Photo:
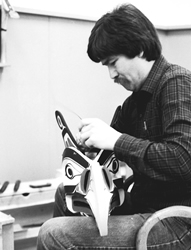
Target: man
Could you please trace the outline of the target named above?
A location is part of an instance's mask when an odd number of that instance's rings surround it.
[[[108,67],[111,78],[128,90],[134,92],[125,101],[115,117],[112,127],[97,119],[86,119],[82,120],[77,137],[78,141],[88,147],[113,150],[118,159],[125,162],[133,171],[135,182],[129,198],[125,201],[122,207],[126,215],[120,215],[120,210],[112,212],[115,216],[109,216],[109,231],[108,236],[100,237],[92,218],[82,217],[61,217],[52,219],[43,225],[40,232],[38,242],[38,249],[125,249],[135,249],[135,241],[138,230],[151,213],[160,209],[173,205],[182,205],[191,206],[191,80],[191,72],[179,66],[168,63],[162,55],[160,42],[153,24],[133,5],[128,4],[120,6],[111,12],[106,14],[97,21],[90,35],[88,47],[88,55],[95,62],[100,62]],[[157,223],[151,232],[148,239],[148,249],[191,249],[191,219],[175,218],[170,218]],[[65,206],[61,202],[64,198],[63,186],[57,190],[55,209],[56,216],[69,215]]]

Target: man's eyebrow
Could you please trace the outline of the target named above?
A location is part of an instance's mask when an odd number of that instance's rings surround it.
[[[109,58],[102,60],[102,65],[108,65],[110,60],[110,58]]]

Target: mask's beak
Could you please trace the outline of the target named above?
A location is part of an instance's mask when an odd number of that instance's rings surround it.
[[[110,193],[113,188],[113,183],[109,171],[106,167],[100,166],[100,165],[97,161],[93,161],[93,162],[90,167],[89,175],[85,177],[87,181],[89,184],[86,188],[86,197],[85,197],[90,206],[94,216],[101,236],[104,236],[108,234],[108,219],[110,207],[110,202],[112,197],[112,193]]]

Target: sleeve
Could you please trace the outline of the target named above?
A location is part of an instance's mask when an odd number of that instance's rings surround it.
[[[143,174],[153,179],[165,181],[186,181],[191,182],[191,76],[181,74],[168,80],[161,90],[160,97],[160,105],[162,117],[163,131],[163,140],[160,142],[152,142],[148,140],[139,139],[128,134],[122,134],[115,144],[114,151],[116,156],[119,160],[124,161],[136,172]]]

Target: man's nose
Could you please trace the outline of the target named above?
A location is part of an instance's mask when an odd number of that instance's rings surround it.
[[[110,66],[108,66],[108,68],[110,76],[111,79],[115,79],[118,75],[118,73],[114,67]]]

